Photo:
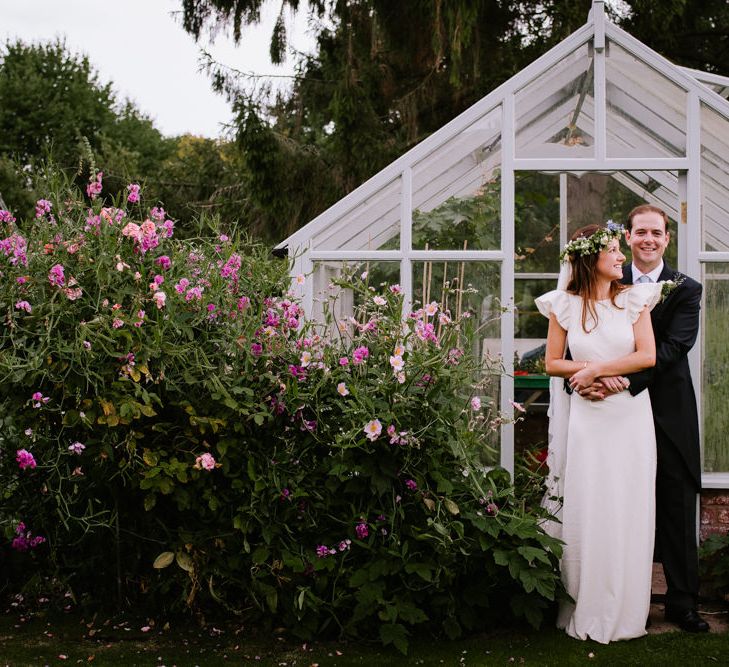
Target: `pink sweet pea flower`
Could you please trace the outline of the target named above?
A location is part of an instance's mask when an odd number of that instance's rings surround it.
[[[32,312],[32,308],[28,301],[24,301],[26,300],[22,300],[15,303],[15,309],[21,310],[25,310],[28,314]]]
[[[140,199],[140,185],[136,183],[132,183],[127,186],[129,193],[126,200],[130,203],[137,203]]]
[[[21,449],[16,451],[16,460],[20,469],[23,470],[27,468],[31,468],[32,469],[36,468],[36,462],[32,453],[31,453],[25,449]]]
[[[65,285],[64,265],[60,264],[56,264],[51,267],[49,272],[48,277],[50,284],[54,286],[61,286]]]

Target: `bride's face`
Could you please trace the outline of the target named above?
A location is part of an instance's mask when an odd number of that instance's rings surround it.
[[[622,278],[622,266],[626,259],[620,250],[619,241],[613,238],[608,244],[599,254],[595,269],[598,276],[610,281],[614,280],[618,280]]]

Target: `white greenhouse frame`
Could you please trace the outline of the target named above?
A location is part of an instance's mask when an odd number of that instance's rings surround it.
[[[648,202],[661,206],[678,224],[678,270],[700,278],[705,264],[729,262],[729,100],[729,78],[676,66],[606,19],[603,0],[594,0],[587,23],[555,47],[276,246],[279,252],[287,251],[293,260],[292,275],[311,274],[317,261],[397,261],[407,309],[413,301],[413,261],[495,262],[500,265],[500,302],[513,303],[515,281],[515,171],[558,172],[562,191],[566,193],[566,173],[605,172]],[[500,142],[501,244],[497,250],[429,250],[412,248],[413,198],[417,195],[422,203],[470,190],[478,174],[473,169],[447,181],[448,192],[440,190],[441,173],[418,189],[416,168],[436,151],[482,151],[487,127],[478,127],[479,120],[498,119],[491,146]],[[580,99],[577,111],[589,126],[590,148],[580,147],[580,157],[547,156],[517,157],[517,141],[528,146],[530,137],[550,136],[561,128],[574,97],[559,97],[560,88],[587,66],[573,55],[585,46],[592,60],[593,99]],[[510,308],[501,318],[501,354],[506,371],[501,380],[501,411],[513,414],[514,314]],[[626,54],[647,72],[648,68],[665,88],[665,98],[656,90],[650,97],[646,90],[649,84],[608,62],[610,48],[619,56]],[[514,424],[502,428],[500,457],[502,466],[514,472]],[[697,395],[702,385],[701,345],[697,343],[689,357]],[[704,488],[729,488],[729,471],[703,474]],[[303,288],[294,284],[308,314],[313,313],[314,293],[309,280]],[[517,121],[517,97],[527,86],[536,104],[518,106],[523,115]],[[566,205],[560,205],[560,243],[566,242]],[[395,234],[399,234],[399,250],[376,249]],[[617,112],[610,115],[611,94],[615,103],[636,122],[625,121]],[[641,185],[650,178],[660,186],[650,192]],[[629,157],[610,157],[618,145]],[[372,210],[369,201],[379,196],[380,209]],[[666,154],[665,146],[678,146],[677,154]],[[468,144],[470,130],[479,144]],[[557,278],[555,273],[527,276]],[[621,81],[609,88],[610,76]],[[715,125],[712,133],[707,125],[710,118]]]

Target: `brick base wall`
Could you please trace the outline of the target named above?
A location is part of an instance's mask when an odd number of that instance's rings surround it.
[[[729,530],[729,491],[723,490],[704,490],[701,495],[700,529],[699,529],[701,541],[705,540],[709,535],[719,533],[727,533]]]

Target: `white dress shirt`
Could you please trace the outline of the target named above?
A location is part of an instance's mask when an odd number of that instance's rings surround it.
[[[634,263],[631,264],[632,276],[632,280],[633,284],[637,284],[641,276],[645,275],[649,278],[650,282],[658,282],[660,275],[665,265],[662,259],[658,266],[651,271],[646,274],[644,274],[637,269]]]

